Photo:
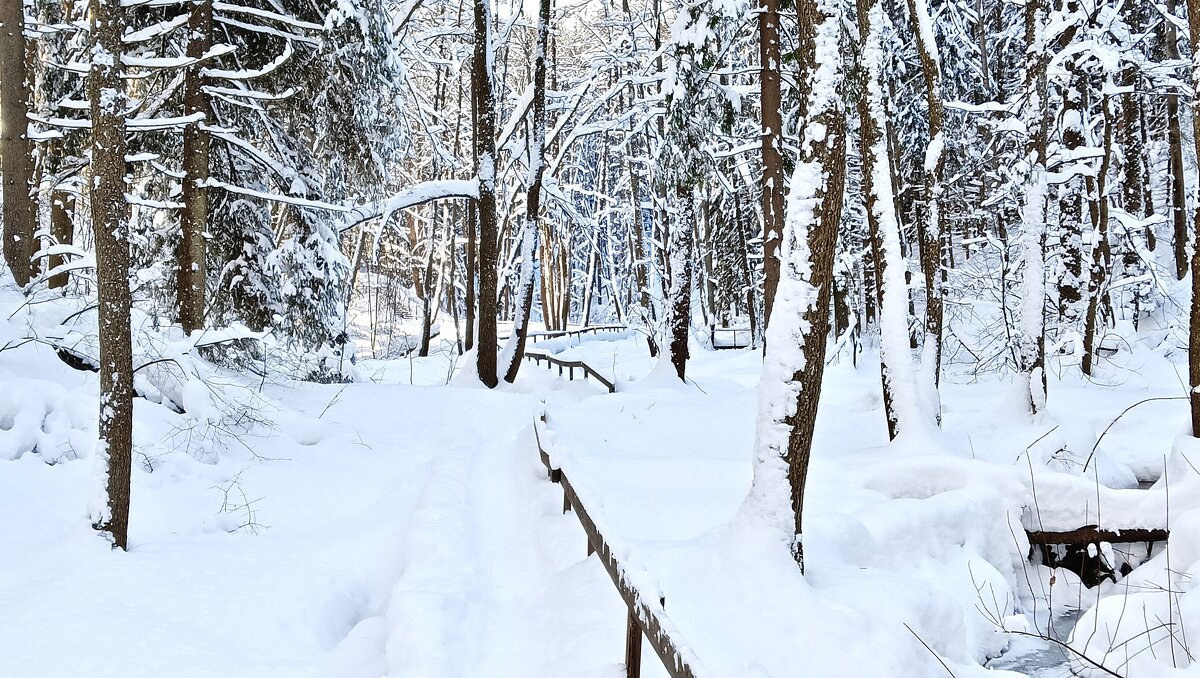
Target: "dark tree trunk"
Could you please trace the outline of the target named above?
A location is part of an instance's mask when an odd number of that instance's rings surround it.
[[[181,235],[178,252],[178,274],[177,297],[179,320],[183,330],[189,333],[202,328],[204,323],[206,287],[206,240],[204,234],[208,225],[208,210],[207,189],[204,185],[209,177],[210,155],[210,135],[204,127],[212,117],[207,95],[203,91],[204,81],[202,64],[195,63],[187,66],[183,87],[183,101],[186,115],[202,113],[205,119],[186,126],[183,133],[182,166],[186,176],[183,182],[182,196],[183,208],[180,213]],[[187,48],[187,57],[198,60],[207,53],[212,43],[212,0],[193,0],[189,20],[190,37]]]
[[[676,192],[678,214],[671,230],[671,243],[672,275],[669,299],[670,311],[668,326],[670,359],[680,380],[685,379],[687,361],[689,357],[688,340],[690,329],[691,293],[693,266],[692,252],[694,231],[693,224],[695,207],[691,189],[678,185]]]
[[[477,309],[476,276],[477,268],[477,256],[476,248],[478,217],[478,204],[474,201],[468,201],[467,209],[464,262],[465,300],[465,329],[464,348],[469,352],[475,344]]]
[[[763,293],[764,319],[768,324],[780,275],[778,251],[783,229],[785,193],[783,160],[781,152],[782,141],[781,86],[781,54],[779,38],[779,0],[760,0],[758,17],[760,66],[761,150],[763,170],[762,185],[764,294]]]
[[[1183,145],[1180,121],[1180,98],[1182,94],[1177,88],[1166,96],[1166,113],[1168,132],[1169,201],[1173,231],[1173,248],[1177,279],[1182,280],[1187,274],[1188,269],[1187,246],[1187,207],[1185,167],[1183,157]],[[1168,60],[1178,59],[1177,30],[1172,22],[1164,20],[1166,55]],[[1167,5],[1168,12],[1173,16],[1176,11],[1176,0],[1168,0]]]
[[[924,277],[926,298],[925,347],[922,358],[924,368],[930,371],[935,389],[940,381],[940,369],[944,315],[943,288],[940,280],[942,242],[948,240],[948,228],[943,230],[942,217],[943,205],[945,154],[943,150],[945,119],[937,44],[926,44],[925,35],[933,35],[932,19],[923,0],[907,0],[913,22],[920,27],[915,32],[926,92],[930,140],[925,162],[930,163],[929,153],[935,154],[932,168],[926,167],[923,190],[927,219],[920,231],[919,250]]]
[[[31,258],[35,250],[36,206],[30,195],[33,166],[32,145],[27,136],[29,97],[29,90],[26,75],[26,48],[24,34],[24,10],[22,0],[3,0],[0,4],[0,163],[3,169],[3,254],[17,284],[23,287],[29,283],[32,270]]]
[[[109,533],[116,548],[126,549],[129,517],[133,405],[129,271],[128,210],[125,200],[126,152],[124,112],[125,105],[124,84],[120,70],[124,12],[118,0],[90,0],[92,57],[87,86],[93,125],[90,199],[97,254],[98,304],[100,356],[100,407],[97,463],[103,464],[106,481],[104,505],[93,507],[93,524],[96,529]]]
[[[496,206],[496,121],[495,98],[490,69],[493,49],[491,31],[491,0],[474,0],[474,43],[472,63],[472,90],[477,116],[477,123],[474,132],[474,152],[479,180],[479,198],[477,202],[478,224],[479,292],[478,309],[479,322],[476,350],[478,378],[489,387],[495,387],[499,381],[497,373],[498,234]]]
[[[1193,222],[1194,238],[1193,251],[1191,263],[1192,286],[1192,298],[1189,328],[1189,355],[1190,401],[1193,436],[1200,434],[1200,201],[1198,201],[1195,210]],[[1187,0],[1190,45],[1193,55],[1200,54],[1200,0]],[[1193,103],[1191,108],[1192,116],[1193,138],[1198,157],[1200,157],[1200,107]],[[1193,69],[1192,74],[1193,91],[1200,91],[1200,69]]]
[[[1083,354],[1081,360],[1081,371],[1088,376],[1092,376],[1095,353],[1095,344],[1098,327],[1099,306],[1105,281],[1110,265],[1111,253],[1108,235],[1108,224],[1110,212],[1108,193],[1108,178],[1113,152],[1113,116],[1111,112],[1111,103],[1107,95],[1102,95],[1101,102],[1104,129],[1103,154],[1096,181],[1096,241],[1093,246],[1088,283],[1088,302],[1085,319]]]

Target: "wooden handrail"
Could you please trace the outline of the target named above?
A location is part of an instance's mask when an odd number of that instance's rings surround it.
[[[643,635],[647,638],[671,678],[698,678],[698,675],[670,635],[664,622],[665,598],[658,598],[658,605],[653,607],[645,602],[647,598],[626,578],[624,568],[599,530],[563,471],[555,467],[549,455],[542,446],[538,426],[535,421],[534,432],[540,458],[548,471],[550,480],[559,484],[564,491],[564,511],[571,510],[575,513],[588,539],[589,554],[596,553],[628,608],[626,647],[626,678],[639,678],[640,672],[642,639]],[[547,422],[543,412],[538,419],[543,425]]]
[[[747,327],[718,327],[712,324],[710,327],[710,341],[714,350],[749,348],[753,343],[753,337],[751,329]],[[733,342],[727,346],[718,346],[716,337],[718,332],[733,333]],[[738,333],[748,334],[748,338],[745,344],[737,344]]]
[[[598,325],[570,330],[563,330],[532,332],[527,333],[527,339],[550,339],[580,335],[608,331],[623,331],[628,328],[624,325]],[[498,340],[506,340],[510,337],[507,335],[503,337],[498,337]]]
[[[561,377],[564,368],[568,370],[568,380],[574,380],[574,370],[579,369],[583,372],[585,380],[590,375],[594,380],[605,387],[611,393],[615,392],[615,384],[593,368],[582,361],[574,360],[564,360],[546,353],[525,351],[524,359],[533,361],[539,365],[543,361],[547,362],[548,366],[554,365],[559,367],[559,373]]]

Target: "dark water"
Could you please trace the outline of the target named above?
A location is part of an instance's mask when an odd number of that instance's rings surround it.
[[[1014,635],[1010,647],[1005,653],[989,662],[987,668],[1000,669],[1024,673],[1033,678],[1065,678],[1071,676],[1069,656],[1069,651],[1050,640]],[[1079,610],[1070,610],[1052,620],[1049,636],[1066,643],[1081,613]]]

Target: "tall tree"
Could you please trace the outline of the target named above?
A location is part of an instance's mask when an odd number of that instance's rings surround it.
[[[1166,113],[1168,133],[1169,200],[1173,237],[1173,250],[1177,277],[1180,281],[1185,278],[1188,270],[1187,249],[1187,226],[1186,169],[1183,158],[1183,145],[1180,120],[1180,99],[1184,94],[1176,87],[1166,96]],[[1179,59],[1179,52],[1177,30],[1173,21],[1163,21],[1165,51],[1168,59],[1174,61]],[[1176,10],[1176,0],[1168,0],[1166,4],[1168,13],[1174,17]]]
[[[802,536],[804,495],[824,368],[833,281],[833,264],[843,201],[846,141],[842,93],[843,73],[840,54],[842,16],[837,0],[798,0],[797,9],[799,26],[797,82],[801,83],[799,154],[789,189],[788,208],[780,250],[781,275],[768,331],[767,346],[759,389],[759,424],[755,449],[754,480],[748,504],[753,504],[787,536],[793,559],[803,573],[804,557]]]
[[[762,168],[763,262],[764,277],[763,288],[764,321],[770,317],[780,273],[778,250],[783,228],[785,201],[784,169],[782,151],[782,117],[780,23],[779,0],[760,0],[758,16],[760,72],[761,156]]]
[[[29,89],[26,70],[25,9],[23,0],[6,0],[0,3],[0,163],[3,173],[3,255],[18,285],[27,285],[31,275],[31,257],[35,250],[36,206],[30,195],[33,163],[31,144],[27,134],[29,103]]]
[[[1049,61],[1045,0],[1029,0],[1024,8],[1026,54],[1024,68],[1024,102],[1022,117],[1026,130],[1025,156],[1023,165],[1024,179],[1022,199],[1022,239],[1023,285],[1016,351],[1018,372],[1023,383],[1030,412],[1036,414],[1044,409],[1046,401],[1045,348],[1045,224],[1047,187],[1048,121],[1048,103],[1047,70]]]
[[[857,0],[857,23],[861,45],[860,58],[866,88],[859,102],[862,186],[879,298],[881,363],[885,408],[890,439],[920,426],[924,418],[909,341],[908,287],[905,278],[908,266],[901,247],[901,233],[895,209],[891,155],[884,130],[889,116],[885,104],[883,74],[884,51],[881,31],[890,23],[880,4],[869,0]]]
[[[476,124],[474,130],[474,153],[479,185],[479,196],[476,203],[478,250],[478,328],[476,345],[477,371],[479,379],[490,388],[498,384],[497,365],[497,326],[498,235],[496,204],[496,107],[492,70],[493,54],[491,23],[491,0],[474,0],[474,46],[472,58],[472,93],[476,115]]]
[[[87,88],[92,125],[92,152],[90,192],[91,214],[96,244],[98,289],[100,388],[99,438],[96,454],[99,470],[98,479],[102,484],[93,497],[90,516],[96,529],[108,533],[115,547],[127,548],[132,447],[133,377],[130,327],[131,297],[129,284],[130,244],[128,238],[128,207],[126,201],[126,93],[121,68],[125,11],[118,0],[90,0],[91,63],[89,68]]]
[[[185,115],[199,115],[200,119],[187,125],[183,132],[182,165],[184,172],[180,218],[181,233],[178,252],[177,304],[180,324],[186,333],[200,329],[204,324],[207,263],[205,231],[208,227],[208,190],[205,185],[210,173],[210,135],[206,128],[212,115],[207,95],[204,91],[203,59],[212,46],[213,0],[192,0],[188,24],[189,36],[186,53],[191,63],[186,67],[183,86],[183,102]]]
[[[545,169],[546,105],[546,56],[550,22],[551,0],[540,0],[534,58],[532,116],[527,147],[528,160],[526,180],[526,210],[522,225],[520,279],[516,296],[518,307],[514,316],[513,330],[501,356],[500,367],[504,369],[504,379],[511,383],[516,379],[524,353],[527,337],[529,320],[533,302],[535,260],[537,249],[538,219],[541,202],[542,177]]]
[[[949,232],[943,233],[942,215],[944,195],[945,147],[945,113],[942,97],[942,74],[937,42],[927,0],[908,0],[909,11],[916,28],[916,41],[924,80],[928,114],[929,139],[924,158],[924,182],[923,186],[926,220],[918,230],[920,254],[925,284],[926,314],[921,366],[926,389],[931,389],[930,399],[937,408],[936,391],[940,378],[944,309],[941,268],[942,262],[942,241],[948,237]]]
[[[1193,434],[1200,438],[1200,200],[1197,199],[1193,219],[1193,251],[1191,260],[1192,290],[1189,330],[1189,364],[1190,404]],[[1189,35],[1193,64],[1191,71],[1193,92],[1200,92],[1200,68],[1195,68],[1195,62],[1200,56],[1200,0],[1187,0]],[[1197,158],[1200,158],[1200,106],[1194,98],[1191,108],[1193,139],[1197,153]]]

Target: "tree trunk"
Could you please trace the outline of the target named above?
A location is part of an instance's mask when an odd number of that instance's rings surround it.
[[[536,255],[542,180],[545,167],[544,154],[546,131],[546,85],[547,67],[546,58],[551,8],[551,0],[540,0],[538,24],[534,58],[532,126],[529,133],[531,137],[528,147],[529,162],[526,189],[526,207],[521,244],[522,258],[514,327],[502,356],[501,366],[504,370],[504,379],[511,383],[515,381],[524,355],[533,300],[535,259]]]
[[[1187,246],[1187,207],[1185,167],[1183,157],[1183,145],[1180,121],[1180,97],[1184,95],[1176,88],[1166,96],[1166,114],[1168,130],[1168,141],[1169,195],[1171,218],[1173,226],[1173,248],[1177,279],[1182,280],[1187,274],[1188,269]],[[1178,60],[1177,30],[1171,21],[1163,21],[1167,60]],[[1175,15],[1176,10],[1176,0],[1167,0],[1168,14]]]
[[[1024,191],[1022,249],[1024,276],[1020,320],[1017,335],[1017,369],[1022,380],[1028,384],[1028,406],[1031,414],[1037,414],[1044,409],[1046,401],[1044,314],[1045,296],[1045,224],[1047,181],[1047,157],[1049,118],[1047,100],[1048,93],[1047,80],[1048,52],[1046,41],[1046,11],[1042,0],[1028,0],[1024,8],[1026,52],[1025,77],[1026,101],[1023,113],[1028,134],[1025,148],[1028,175]]]
[[[178,252],[178,273],[177,300],[180,325],[186,334],[201,329],[204,323],[206,287],[206,244],[205,233],[208,223],[207,189],[204,185],[209,177],[210,157],[210,135],[204,127],[212,116],[207,95],[202,90],[204,83],[202,63],[193,63],[186,68],[183,89],[183,102],[186,115],[202,113],[206,118],[186,126],[183,133],[182,167],[186,176],[183,181],[182,196],[183,208],[180,213],[181,235]],[[209,51],[212,41],[212,0],[193,0],[189,21],[190,37],[187,48],[187,57],[198,60]]]
[[[478,219],[479,259],[479,324],[476,350],[478,378],[490,388],[497,385],[497,341],[498,233],[496,207],[496,112],[491,70],[493,48],[491,30],[491,0],[474,0],[474,43],[472,65],[472,93],[476,103],[477,123],[474,132],[474,152],[479,180]]]
[[[1068,181],[1059,187],[1060,244],[1061,250],[1062,272],[1058,282],[1059,320],[1065,330],[1073,329],[1081,315],[1079,307],[1083,299],[1085,283],[1083,279],[1083,205],[1085,190],[1083,177],[1076,172]],[[1084,115],[1086,109],[1084,96],[1088,82],[1075,59],[1070,59],[1066,65],[1070,76],[1064,93],[1062,123],[1062,141],[1068,152],[1076,153],[1086,145]]]
[[[129,272],[128,209],[125,200],[126,150],[124,112],[125,106],[124,84],[120,70],[124,12],[118,0],[91,0],[91,63],[87,85],[93,127],[90,199],[97,254],[100,384],[99,439],[96,450],[96,463],[101,465],[98,481],[105,484],[95,495],[97,503],[90,508],[93,527],[110,535],[115,548],[127,548],[131,470],[133,397]]]
[[[1084,375],[1092,376],[1100,301],[1105,280],[1110,266],[1111,254],[1108,236],[1108,224],[1110,212],[1108,193],[1108,178],[1113,152],[1114,124],[1110,100],[1107,95],[1102,95],[1101,102],[1104,132],[1102,161],[1096,178],[1096,241],[1093,246],[1088,285],[1088,304],[1085,319],[1083,355],[1081,359],[1081,370]]]
[[[936,395],[940,379],[940,367],[944,316],[943,289],[940,278],[942,241],[948,239],[948,230],[944,234],[942,223],[945,157],[943,152],[945,117],[942,95],[940,61],[931,18],[926,0],[908,0],[910,13],[917,28],[916,39],[924,78],[929,116],[929,140],[924,159],[924,197],[926,208],[926,222],[921,230],[920,253],[925,282],[926,314],[921,366],[932,405],[938,407]],[[935,417],[940,418],[940,413],[934,412]]]
[[[1197,201],[1193,220],[1194,240],[1191,264],[1192,286],[1192,298],[1189,328],[1189,355],[1190,401],[1193,436],[1200,434],[1200,201]],[[1194,60],[1200,53],[1200,0],[1187,0],[1190,46]],[[1193,134],[1193,141],[1196,147],[1197,157],[1200,157],[1200,107],[1194,103],[1191,107]],[[1200,68],[1193,68],[1191,73],[1194,92],[1200,91]]]
[[[886,124],[887,113],[883,97],[883,47],[879,30],[887,19],[880,5],[869,0],[858,0],[857,7],[859,36],[862,46],[861,57],[866,78],[866,92],[859,102],[863,190],[879,295],[881,363],[885,408],[890,439],[921,424],[922,411],[908,335],[908,292],[905,259],[901,251],[901,234],[894,209],[891,161],[887,142],[881,124]],[[927,334],[927,341],[937,339]]]
[[[468,352],[473,348],[476,334],[477,304],[476,282],[477,264],[477,254],[476,247],[478,219],[478,206],[476,201],[468,201],[467,210],[464,262],[465,296],[465,332],[464,347]]]
[[[0,165],[3,169],[3,254],[17,284],[23,287],[29,283],[32,270],[31,261],[35,246],[36,206],[30,195],[33,164],[32,155],[33,148],[27,136],[29,97],[29,90],[26,74],[26,48],[24,34],[24,9],[22,0],[3,0],[0,4],[0,129]]]
[[[762,179],[764,302],[764,319],[769,319],[780,275],[778,252],[784,222],[784,169],[781,151],[782,139],[781,58],[779,36],[779,0],[760,0],[758,17],[760,68],[761,146],[763,173]]]
[[[670,256],[672,273],[669,298],[670,310],[668,325],[670,359],[680,380],[685,380],[686,364],[689,357],[688,340],[690,331],[691,291],[693,264],[692,250],[694,237],[695,199],[690,188],[682,185],[676,187],[677,216],[671,230]]]
[[[780,249],[781,273],[770,325],[759,397],[760,424],[757,434],[753,484],[748,504],[760,503],[763,516],[779,522],[778,528],[790,537],[792,555],[802,573],[805,568],[802,535],[804,493],[825,362],[834,259],[844,191],[845,132],[840,57],[834,50],[822,50],[820,57],[836,60],[832,63],[819,63],[817,45],[838,44],[842,17],[825,11],[837,12],[837,6],[810,0],[797,2],[799,71],[795,81],[814,83],[802,96],[799,111],[803,139],[790,189],[789,205]],[[787,486],[790,498],[779,496]]]

